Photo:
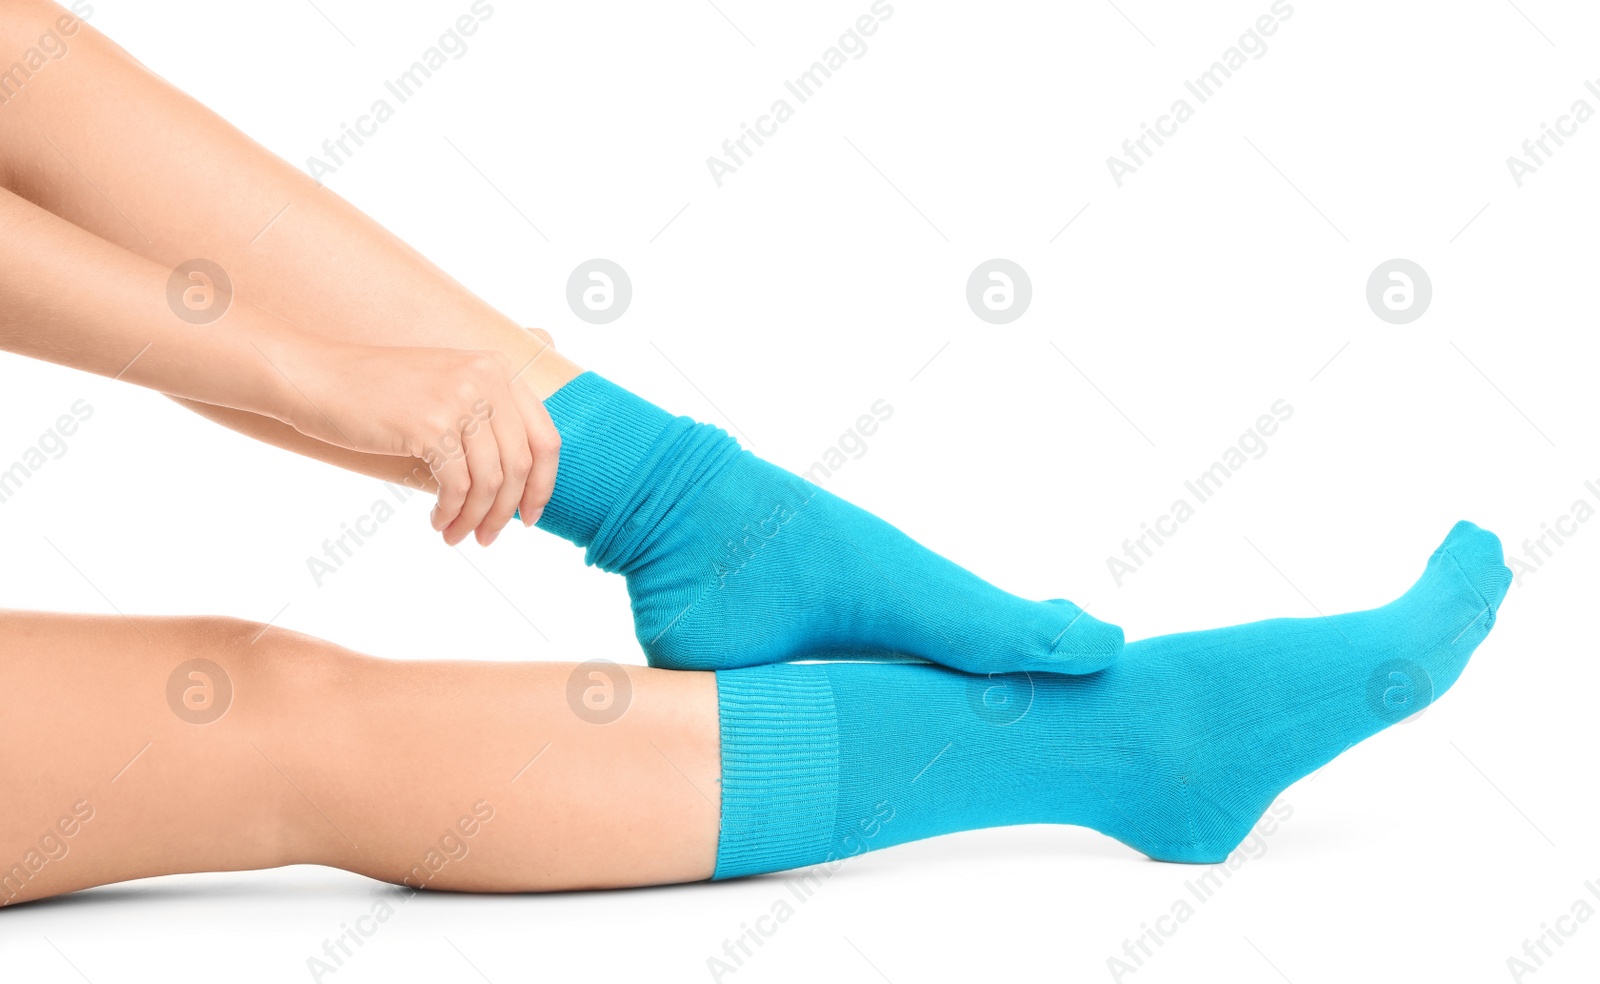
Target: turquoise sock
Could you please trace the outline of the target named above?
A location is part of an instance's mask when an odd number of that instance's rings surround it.
[[[1028,675],[973,677],[930,666],[871,663],[797,664],[718,672],[722,775],[722,817],[715,878],[727,878],[839,860],[861,852],[962,830],[1026,823],[1059,823],[1092,827],[1157,860],[1204,863],[1224,861],[1283,790],[1353,745],[1422,708],[1452,685],[1490,628],[1511,579],[1496,536],[1464,521],[1453,529],[1414,586],[1392,604],[1368,611],[1315,619],[1282,619],[1135,641],[1106,671],[1090,676]]]
[[[709,670],[763,664],[839,651],[903,654],[971,672],[1047,671],[1088,674],[1110,663],[1122,647],[1122,632],[1063,600],[1036,602],[1011,596],[916,543],[897,529],[812,484],[751,454],[721,429],[671,414],[587,371],[544,401],[563,441],[555,492],[537,525],[587,548],[586,562],[626,576],[638,638],[652,667]]]

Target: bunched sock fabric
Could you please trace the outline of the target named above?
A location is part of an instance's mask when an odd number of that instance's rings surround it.
[[[957,831],[1025,823],[1073,824],[1096,829],[1158,861],[1220,863],[1242,841],[1280,792],[1354,744],[1421,709],[1451,686],[1491,627],[1511,579],[1496,536],[1464,521],[1453,529],[1415,584],[1398,600],[1378,609],[1316,619],[1281,619],[1131,642],[1114,665],[1094,676],[1030,675],[972,677],[931,666],[878,663],[791,664],[718,672],[722,778],[722,815],[715,877],[722,879],[840,860],[861,852]]]
[[[674,415],[587,371],[558,390],[544,403],[564,442],[554,493],[537,525],[586,548],[586,562],[626,577],[638,638],[652,667],[716,670],[843,652],[901,654],[976,673],[1030,671],[1087,674],[1108,665],[1122,648],[1123,633],[1064,600],[1028,601],[1006,593],[920,545],[889,524],[810,483],[749,453],[722,429]]]

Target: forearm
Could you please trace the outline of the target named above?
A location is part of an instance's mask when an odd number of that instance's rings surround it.
[[[296,360],[296,352],[320,342],[256,307],[235,300],[215,322],[199,325],[180,319],[168,302],[169,269],[105,241],[9,192],[0,191],[0,348],[174,395],[288,421],[307,410],[284,369]]]
[[[360,474],[433,494],[439,487],[426,462],[417,458],[361,452],[326,443],[306,435],[275,419],[257,414],[173,396],[175,402],[211,421],[272,446]]]
[[[20,195],[102,239],[153,262],[161,279],[175,260],[202,255],[220,265],[233,284],[235,311],[206,330],[224,329],[238,340],[238,325],[266,312],[328,345],[436,346],[497,352],[507,361],[516,383],[542,401],[581,371],[551,348],[547,334],[520,328],[354,207],[153,74],[87,24],[72,28],[72,57],[9,102],[0,116],[0,179]],[[434,491],[436,476],[402,448],[377,447],[355,454],[341,428],[312,427],[312,438],[280,423],[284,414],[259,411],[233,396],[209,397],[193,390],[165,389],[191,409],[257,439],[352,470]],[[27,41],[65,13],[51,3],[19,3],[0,23],[0,40]],[[125,350],[78,353],[79,365],[94,361],[93,371],[117,374],[149,339],[139,338]],[[153,346],[122,376],[143,382]],[[165,280],[152,298],[161,317]],[[221,194],[195,196],[194,187],[221,189]],[[173,330],[187,327],[169,316]]]
[[[478,297],[368,216],[148,70],[88,24],[77,24],[71,37],[72,55],[9,102],[0,118],[0,177],[10,176],[16,191],[92,233],[165,264],[202,255],[226,269],[238,295],[317,336],[353,343],[492,350],[503,353],[521,370],[517,378],[543,400],[581,370]],[[22,46],[65,12],[51,3],[21,3],[0,22],[0,38]],[[217,194],[195,195],[196,186],[217,189]]]

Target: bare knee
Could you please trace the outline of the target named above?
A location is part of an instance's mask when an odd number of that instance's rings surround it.
[[[307,807],[307,795],[321,803],[327,795],[306,757],[324,745],[328,732],[342,729],[336,709],[357,665],[375,662],[327,641],[265,623],[229,617],[198,617],[172,620],[168,662],[173,663],[167,686],[167,702],[181,718],[193,708],[189,723],[222,730],[205,740],[215,744],[226,737],[242,759],[241,774],[252,776],[249,828],[250,854],[260,866],[297,863],[320,856],[313,846],[318,840],[320,815]]]
[[[176,620],[177,644],[187,656],[210,660],[220,665],[234,680],[236,690],[266,713],[281,711],[284,703],[321,697],[339,678],[347,676],[350,663],[364,658],[331,642],[276,625],[226,616],[203,616]]]

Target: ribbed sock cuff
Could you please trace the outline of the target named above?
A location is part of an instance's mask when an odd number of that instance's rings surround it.
[[[721,743],[721,817],[717,861],[713,878],[719,880],[799,867],[826,860],[835,825],[839,791],[839,730],[832,689],[823,667],[780,665],[717,672]]]
[[[557,390],[543,403],[563,441],[556,483],[551,499],[536,525],[581,546],[589,546],[614,503],[631,489],[635,476],[658,435],[674,420],[671,414],[592,372],[584,372]]]

